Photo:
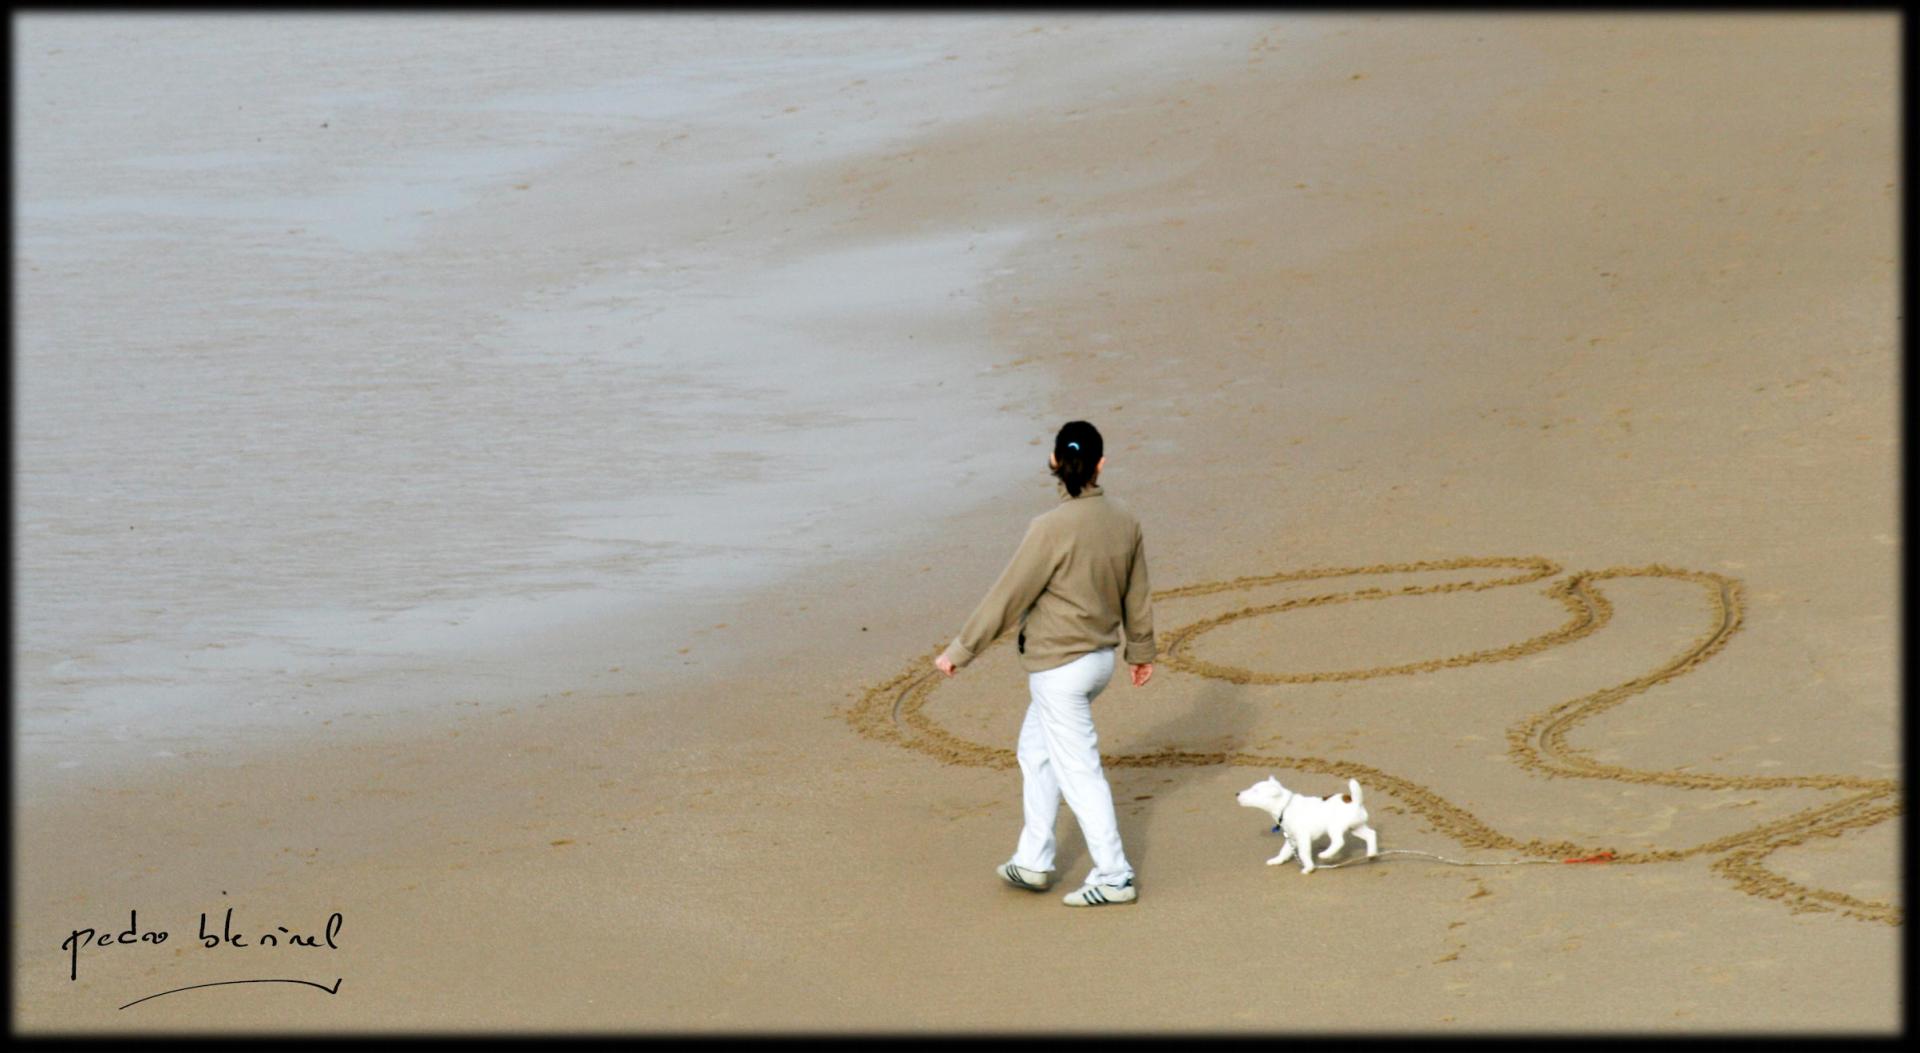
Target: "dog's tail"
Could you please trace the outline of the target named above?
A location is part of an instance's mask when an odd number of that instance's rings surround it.
[[[1360,785],[1356,779],[1349,778],[1349,787],[1352,800],[1355,805],[1363,806],[1362,794]]]

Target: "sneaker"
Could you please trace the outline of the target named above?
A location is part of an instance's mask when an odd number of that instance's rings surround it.
[[[1053,872],[1029,870],[1010,861],[996,868],[996,873],[1002,880],[1015,887],[1033,891],[1046,891],[1053,883]]]
[[[1098,885],[1090,883],[1062,898],[1067,905],[1076,907],[1128,903],[1134,902],[1138,896],[1131,877],[1119,885]]]

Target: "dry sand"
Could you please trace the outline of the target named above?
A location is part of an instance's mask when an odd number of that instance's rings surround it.
[[[1893,15],[1453,15],[1254,18],[1232,48],[1197,41],[1183,63],[1033,95],[1046,103],[931,128],[909,147],[794,172],[792,191],[817,202],[813,250],[903,238],[932,226],[1032,227],[990,286],[980,352],[1047,395],[1013,414],[1037,437],[1073,416],[1093,419],[1110,439],[1107,485],[1144,518],[1165,660],[1144,691],[1117,682],[1096,706],[1140,903],[1084,912],[995,884],[1019,824],[1018,773],[1005,767],[1024,687],[1004,643],[949,682],[925,673],[1051,491],[1042,476],[1013,497],[941,515],[931,542],[830,562],[743,601],[690,608],[678,642],[718,655],[697,680],[659,681],[646,667],[384,736],[232,749],[183,774],[77,785],[16,815],[15,1025],[31,1031],[87,1029],[1655,1031],[1896,1030],[1901,1018],[1897,597],[1897,33]],[[1261,866],[1276,844],[1230,794],[1271,771],[1312,791],[1360,775],[1385,846],[1486,862],[1614,852],[1614,863],[1466,868],[1405,857],[1315,874]],[[194,925],[232,906],[241,931],[314,930],[342,912],[338,950],[201,949]],[[169,943],[88,950],[72,982],[59,941],[72,926],[123,927],[130,907]],[[118,1010],[140,994],[241,976],[343,980],[335,996],[293,984],[185,992]],[[1072,38],[1085,20],[1008,17],[1009,29]],[[1065,877],[1088,862],[1063,811]],[[578,642],[579,667],[602,658],[610,635]]]

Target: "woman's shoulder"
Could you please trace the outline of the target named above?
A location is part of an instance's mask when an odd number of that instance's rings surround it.
[[[1084,524],[1090,520],[1110,522],[1119,521],[1137,528],[1139,521],[1126,502],[1107,493],[1103,492],[1096,496],[1081,500],[1065,501],[1034,518],[1035,524],[1044,521],[1063,524],[1073,523]]]
[[[1102,493],[1102,500],[1105,512],[1109,515],[1135,522],[1138,520],[1128,503],[1123,499],[1108,493]]]

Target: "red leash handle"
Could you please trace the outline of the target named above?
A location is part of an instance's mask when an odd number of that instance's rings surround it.
[[[1566,864],[1603,863],[1612,861],[1615,857],[1613,851],[1609,850],[1591,856],[1576,858],[1568,858],[1561,861]]]

